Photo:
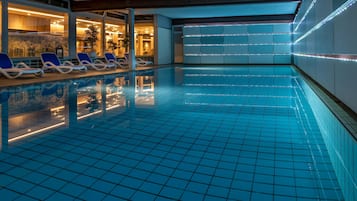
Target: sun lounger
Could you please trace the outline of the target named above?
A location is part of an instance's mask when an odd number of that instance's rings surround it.
[[[30,68],[29,66],[22,62],[19,63],[15,66],[14,66],[12,61],[8,56],[8,55],[4,53],[0,53],[0,73],[6,77],[10,79],[18,78],[19,77],[25,75],[34,75],[38,77],[42,77],[44,73],[42,69],[38,68]]]
[[[43,69],[46,70],[55,70],[63,74],[69,73],[73,71],[84,72],[88,71],[87,70],[87,67],[82,65],[74,65],[72,62],[68,61],[63,62],[63,64],[61,63],[59,59],[55,53],[48,52],[46,53],[42,53],[41,56],[41,60],[43,65]]]
[[[100,60],[96,60],[92,61],[92,60],[87,53],[77,53],[77,59],[79,60],[80,64],[86,66],[87,68],[91,68],[99,71],[102,70],[111,69],[115,69],[117,68],[117,64],[109,62],[108,63],[104,63],[104,62]]]
[[[117,59],[115,55],[112,53],[107,52],[106,54],[105,52],[105,58],[108,64],[109,63],[113,63],[117,65],[118,67],[123,68],[128,68],[127,62],[123,59]]]

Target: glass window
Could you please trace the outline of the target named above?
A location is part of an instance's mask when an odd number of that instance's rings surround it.
[[[97,21],[87,20],[78,18],[76,21],[77,26],[76,29],[77,29],[76,33],[77,43],[76,41],[77,52],[85,52],[89,53],[92,57],[104,55],[103,54],[102,50],[101,52],[102,42],[101,31],[102,23]]]
[[[135,39],[136,56],[153,56],[154,54],[154,28],[152,24],[135,24],[135,33],[136,41]]]
[[[56,50],[61,49],[61,56],[68,56],[68,24],[67,15],[64,13],[55,12],[46,10],[46,11],[30,7],[22,7],[18,5],[9,4],[8,13],[9,11],[8,20],[8,44],[9,57],[38,57],[43,52],[56,52]]]
[[[106,22],[105,27],[105,31],[106,39],[105,37],[106,43],[106,47],[105,51],[107,52],[111,52],[118,56],[124,56],[125,52],[127,51],[123,42],[123,40],[125,37],[125,25],[124,23],[118,24],[120,23]]]

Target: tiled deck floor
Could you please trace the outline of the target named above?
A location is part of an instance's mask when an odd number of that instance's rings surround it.
[[[3,76],[0,77],[0,87],[5,87],[22,85],[46,82],[64,80],[81,78],[86,77],[101,75],[111,74],[124,72],[128,72],[130,70],[128,69],[123,69],[119,68],[115,70],[107,70],[103,71],[89,70],[85,73],[81,73],[75,72],[67,74],[63,74],[55,72],[45,72],[44,76],[40,78],[30,75],[24,76],[14,79],[8,79]],[[137,67],[137,70],[142,70],[156,68],[152,66],[150,67]]]
[[[319,174],[320,179],[316,180],[309,144],[297,125],[295,118],[264,116],[259,120],[255,115],[221,114],[200,111],[191,112],[182,110],[178,107],[173,111],[138,110],[134,112],[129,110],[122,114],[117,111],[111,111],[101,118],[82,121],[70,129],[64,128],[12,143],[7,151],[0,154],[0,200],[146,200],[187,200],[191,201],[208,200],[284,200],[339,200],[343,199],[327,155],[314,160],[322,164]],[[312,151],[320,152],[314,145]]]

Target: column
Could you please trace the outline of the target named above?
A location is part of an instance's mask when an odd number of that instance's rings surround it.
[[[128,16],[129,34],[129,40],[130,38],[129,45],[129,62],[128,60],[129,67],[130,69],[135,70],[136,68],[135,48],[135,35],[134,31],[135,17],[134,9],[133,8],[129,8],[128,11],[129,11]]]
[[[101,43],[102,41],[101,50],[101,54],[104,54],[102,55],[103,57],[106,49],[106,36],[105,38],[106,34],[105,31],[106,25],[105,21],[106,15],[106,11],[105,11],[102,18],[102,22],[101,33],[100,32],[101,36]]]
[[[1,4],[2,8],[1,13],[2,14],[1,19],[1,52],[8,53],[8,0],[1,0]]]
[[[72,11],[68,12],[68,22],[67,20],[68,26],[68,38],[69,56],[71,58],[76,58],[76,38],[76,16]]]

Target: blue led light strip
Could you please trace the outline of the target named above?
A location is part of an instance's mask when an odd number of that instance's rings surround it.
[[[294,44],[295,44],[302,40],[312,33],[313,32],[317,30],[330,21],[334,19],[334,18],[342,13],[350,7],[357,2],[357,0],[348,0],[338,8],[325,18],[317,24],[311,29],[295,41]]]
[[[295,88],[295,86],[287,85],[263,85],[255,84],[257,85],[251,84],[246,84],[248,85],[240,84],[183,84],[183,86],[200,87],[204,86],[205,87],[240,87],[245,88],[243,87],[250,88]]]
[[[201,54],[197,53],[199,54],[183,54],[186,56],[276,56],[287,55],[285,56],[290,55],[288,56],[292,55],[290,53],[278,54],[269,53],[263,54],[264,53],[260,54],[250,54],[236,53],[220,54],[207,54],[199,53]]]
[[[200,47],[203,46],[258,46],[271,45],[278,46],[276,45],[289,46],[293,44],[291,43],[256,43],[246,44],[240,43],[242,44],[186,44],[183,46],[196,46]]]
[[[206,106],[227,107],[239,107],[260,108],[271,108],[288,109],[295,109],[295,107],[290,106],[286,106],[270,105],[272,106],[266,105],[257,105],[239,104],[226,104],[208,103],[199,102],[197,103],[184,101],[186,102],[183,104],[187,105],[196,106],[196,105],[201,106]]]
[[[305,19],[307,15],[311,10],[314,6],[316,4],[317,0],[313,0],[308,8],[299,22],[298,24],[297,22],[296,28],[295,26],[294,32],[296,32],[301,24]]]
[[[206,25],[185,25],[184,28],[188,28],[203,27],[215,27],[219,26],[220,27],[225,26],[223,27],[239,26],[248,26],[265,25],[276,25],[287,24],[291,25],[291,23],[267,23],[251,24],[247,23],[245,24],[241,24],[243,23],[239,24],[238,23],[236,24],[222,24]]]
[[[262,95],[253,95],[235,94],[219,94],[201,93],[186,93],[183,95],[188,96],[200,96],[198,97],[206,96],[223,97],[237,97],[254,98],[268,98],[285,99],[296,99],[296,97],[292,96],[280,96]]]
[[[223,37],[230,36],[257,36],[270,35],[268,36],[277,35],[291,35],[291,33],[289,32],[278,32],[274,33],[250,33],[234,34],[190,34],[182,36],[185,38],[192,37],[215,37],[219,36]]]
[[[212,74],[201,73],[197,74],[186,74],[183,76],[188,77],[236,77],[253,78],[251,77],[258,78],[292,78],[296,78],[295,76],[287,75],[261,75],[241,74],[235,74],[231,75],[227,74]]]
[[[321,55],[305,54],[299,53],[293,53],[294,56],[304,57],[311,58],[313,58],[325,59],[332,60],[343,61],[352,62],[357,62],[357,58],[355,59],[342,57],[345,55],[337,55],[333,56]],[[356,57],[356,55],[351,55],[354,56]]]

